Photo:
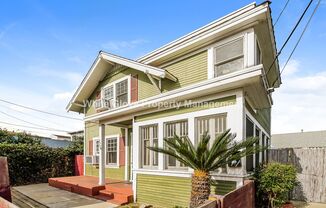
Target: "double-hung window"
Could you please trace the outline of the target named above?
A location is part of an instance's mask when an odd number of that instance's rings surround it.
[[[158,126],[156,125],[148,125],[150,126],[146,126],[140,127],[140,131],[141,149],[141,155],[142,167],[145,168],[156,168],[158,165],[158,153],[150,150],[149,151],[148,147],[157,147],[158,145]]]
[[[116,137],[111,137],[106,139],[106,165],[117,165],[118,153],[118,138]]]
[[[115,84],[116,92],[116,105],[117,107],[122,106],[128,104],[128,79],[127,79],[125,80],[124,80]]]
[[[243,43],[243,39],[242,37],[237,39],[218,46],[214,48],[214,77],[218,77],[227,74],[237,71],[238,71],[244,68],[244,54]]]
[[[217,115],[216,115],[201,117],[196,118],[196,144],[198,144],[198,140],[201,139],[206,131],[211,138],[210,143],[211,146],[215,139],[215,138],[225,131],[227,126],[226,123],[227,115],[225,114],[219,114]]]
[[[93,139],[93,155],[97,155],[97,157],[100,153],[100,140],[98,139]]]
[[[130,88],[129,83],[130,79],[129,78],[125,78],[125,79],[118,81],[112,83],[106,86],[102,89],[102,99],[103,97],[104,106],[110,109],[115,107],[119,107],[125,105],[129,103],[129,95],[130,93],[129,86]]]
[[[183,121],[179,121],[169,122],[164,124],[164,138],[169,139],[175,138],[173,137],[176,135],[180,137],[180,138],[184,138],[188,136],[188,121],[186,120],[181,120]],[[165,158],[165,162],[166,166],[168,169],[181,168],[185,168],[185,164],[181,163],[173,157],[169,156],[166,156]]]
[[[107,86],[109,87],[105,87],[103,90],[103,96],[104,100],[109,108],[112,108],[113,106],[113,100],[114,96],[113,91],[113,86]]]

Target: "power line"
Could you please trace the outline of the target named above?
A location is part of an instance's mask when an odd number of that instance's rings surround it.
[[[82,119],[72,117],[61,115],[54,113],[45,111],[30,107],[15,103],[2,99],[0,99],[1,102],[3,102],[13,105],[21,107],[27,109],[43,113],[54,116],[70,119],[75,120],[82,121]]]
[[[273,60],[272,64],[270,66],[267,71],[265,76],[269,75],[268,74],[275,62],[278,58],[279,56],[282,52],[284,48],[285,47],[292,36],[306,13],[313,1],[314,0],[310,0],[309,4],[306,7],[304,11],[295,25],[295,27],[294,27],[284,43],[280,50],[277,54]]]
[[[50,129],[38,127],[29,126],[16,124],[5,122],[0,121],[0,123],[4,124],[9,125],[20,127],[29,128],[43,130],[47,130],[47,131]],[[65,132],[68,133],[66,131],[58,130],[56,131]]]
[[[280,75],[282,74],[289,61],[294,53],[301,40],[309,25],[318,8],[320,4],[321,0],[319,0],[316,6],[308,20],[301,34],[294,47],[289,56],[280,73]],[[274,82],[273,82],[272,86],[273,88],[278,79],[278,76]]]
[[[12,108],[9,107],[4,105],[0,105],[2,107],[6,108],[10,110],[13,110],[14,111],[22,114],[25,115],[39,119],[47,122],[52,123],[59,126],[63,124],[60,124],[56,122],[45,119],[41,117],[39,117],[35,115],[30,114],[25,112],[20,111],[16,109]]]
[[[276,20],[273,26],[275,26],[282,15],[288,4],[290,0],[287,0],[287,1],[279,15]]]
[[[56,129],[44,126],[30,122],[23,119],[21,119],[6,113],[2,111],[0,111],[0,113],[1,113],[7,116],[23,122],[36,126],[47,129],[47,130],[60,131],[65,132],[69,132],[64,130],[58,129]]]

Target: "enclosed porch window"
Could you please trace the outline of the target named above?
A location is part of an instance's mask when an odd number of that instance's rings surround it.
[[[164,138],[171,139],[176,135],[180,137],[181,138],[186,138],[184,137],[188,136],[188,121],[186,120],[180,120],[182,121],[178,121],[168,122],[164,124]],[[166,168],[171,169],[176,169],[185,168],[185,164],[181,163],[173,157],[169,156],[165,156],[165,162]]]
[[[158,145],[158,129],[157,125],[148,125],[150,126],[146,126],[140,127],[140,131],[141,149],[141,157],[142,167],[145,168],[154,168],[158,166],[158,153],[150,150],[147,148],[152,146],[157,147]]]
[[[196,143],[197,145],[199,138],[200,140],[206,131],[211,138],[210,143],[211,146],[215,139],[215,138],[225,131],[227,128],[226,122],[227,116],[226,114],[220,114],[216,115],[201,117],[196,118],[196,128],[195,126],[196,132]]]

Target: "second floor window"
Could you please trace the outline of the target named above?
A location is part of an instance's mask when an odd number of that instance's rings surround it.
[[[239,39],[234,40],[214,48],[214,77],[218,77],[227,74],[243,69],[244,65],[244,57],[243,42],[243,38],[239,38]]]
[[[120,82],[116,83],[116,106],[118,107],[124,105],[126,105],[128,102],[128,81],[127,79]]]
[[[104,98],[107,103],[108,101],[109,106],[112,107],[113,103],[113,96],[114,98],[113,91],[113,86],[110,86],[103,89],[103,98]]]
[[[105,107],[109,109],[116,107],[121,107],[119,106],[127,105],[129,102],[129,96],[130,92],[129,87],[130,89],[129,83],[130,79],[129,78],[125,78],[125,79],[110,84],[102,88],[101,93],[101,97],[102,99],[97,101],[102,101],[98,104],[101,104],[96,108]]]

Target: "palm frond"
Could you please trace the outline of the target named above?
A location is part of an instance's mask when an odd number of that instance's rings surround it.
[[[235,142],[235,135],[231,133],[230,128],[215,138],[210,148],[210,137],[206,131],[201,138],[196,146],[192,143],[188,137],[181,138],[175,135],[174,138],[164,139],[165,144],[165,148],[157,147],[148,147],[150,150],[168,155],[175,158],[183,164],[196,170],[213,171],[217,169],[226,165],[235,160],[239,160],[247,155],[251,155],[267,149],[256,145],[259,140],[259,138],[254,137],[243,140],[239,142]]]

